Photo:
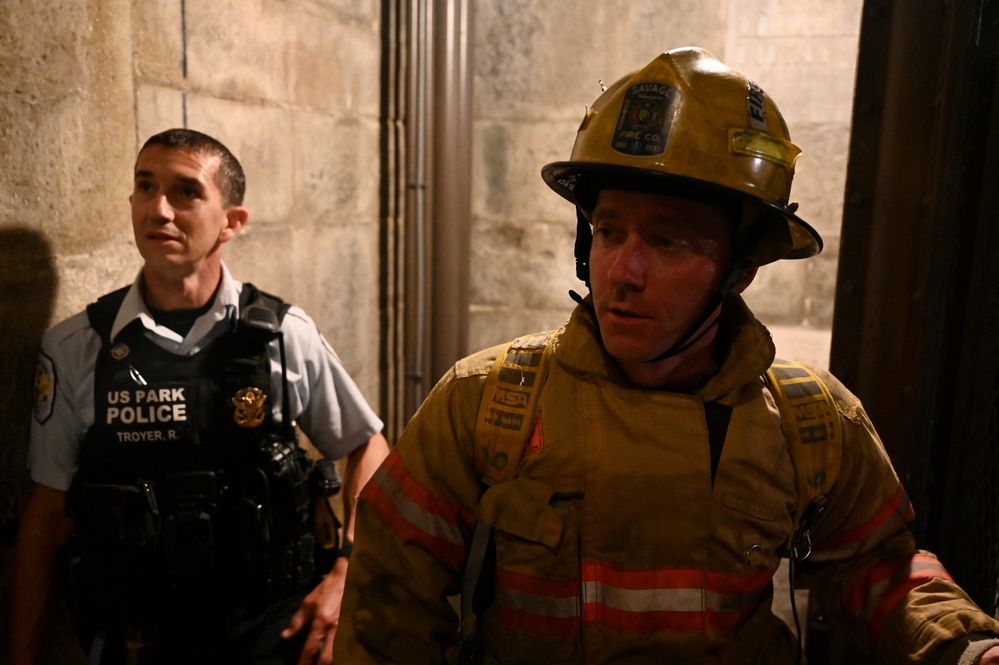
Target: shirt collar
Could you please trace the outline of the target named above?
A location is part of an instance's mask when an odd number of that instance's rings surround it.
[[[142,295],[143,285],[143,278],[141,270],[129,289],[120,307],[111,330],[111,339],[115,339],[126,326],[138,319],[147,330],[158,336],[173,343],[180,352],[204,336],[219,322],[231,316],[238,315],[238,302],[242,285],[233,278],[226,265],[222,263],[221,267],[222,273],[220,285],[213,304],[208,310],[197,319],[186,337],[182,338],[175,332],[163,326],[157,325],[150,312]]]

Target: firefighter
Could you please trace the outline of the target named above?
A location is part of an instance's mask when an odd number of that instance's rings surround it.
[[[764,263],[811,257],[821,250],[821,237],[799,218],[789,196],[797,149],[775,104],[758,85],[698,48],[670,50],[608,88],[584,114],[569,161],[547,164],[541,176],[577,210],[576,272],[589,287],[562,329],[477,353],[459,362],[441,379],[363,493],[358,511],[357,539],[343,602],[350,621],[338,630],[334,655],[348,663],[663,663],[793,663],[802,653],[790,629],[771,612],[774,575],[782,555],[798,564],[797,581],[818,597],[830,615],[843,619],[879,662],[999,662],[999,623],[974,606],[933,555],[917,550],[908,527],[911,505],[860,402],[829,373],[800,367],[819,396],[814,406],[832,405],[821,430],[837,442],[835,462],[805,480],[828,480],[829,487],[799,511],[802,489],[794,437],[815,436],[815,430],[789,429],[774,386],[761,380],[775,360],[775,344],[740,296]],[[512,447],[503,433],[524,426],[522,439]],[[460,594],[460,621],[448,598]]]
[[[307,313],[234,278],[222,261],[222,248],[242,231],[250,215],[243,205],[245,178],[239,162],[221,142],[194,130],[174,129],[150,137],[137,156],[130,200],[135,241],[144,263],[134,284],[109,294],[49,331],[44,337],[36,377],[36,400],[29,457],[33,488],[19,528],[15,552],[10,663],[39,663],[49,622],[45,610],[64,557],[77,628],[91,663],[286,663],[329,662],[353,533],[354,496],[388,452],[381,423]],[[344,457],[344,540],[334,561],[316,539],[316,507],[338,488],[329,463]],[[299,426],[325,459],[318,476],[297,437]]]

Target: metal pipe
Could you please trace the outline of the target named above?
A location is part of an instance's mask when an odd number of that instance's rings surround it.
[[[408,82],[406,110],[407,142],[406,189],[406,217],[407,221],[406,252],[408,258],[404,283],[406,316],[406,396],[404,400],[405,415],[407,419],[422,402],[426,392],[425,383],[427,356],[426,342],[427,278],[427,178],[427,139],[430,110],[428,89],[431,84],[431,46],[433,38],[433,3],[426,0],[410,0]]]
[[[434,151],[432,188],[433,214],[432,312],[433,344],[430,354],[430,369],[435,379],[444,374],[452,364],[468,353],[469,265],[471,226],[471,121],[470,10],[468,0],[450,0],[438,3],[439,13],[435,18],[434,65],[435,72],[433,141]]]

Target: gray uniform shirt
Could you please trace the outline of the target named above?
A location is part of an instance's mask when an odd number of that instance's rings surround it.
[[[50,329],[43,338],[36,380],[36,396],[28,461],[33,481],[66,492],[78,468],[81,442],[94,420],[94,366],[101,343],[84,310]],[[335,459],[343,458],[383,429],[383,424],[366,401],[342,363],[309,316],[301,309],[292,305],[282,322],[287,368],[290,416],[322,455]],[[139,318],[149,339],[177,355],[195,355],[214,339],[231,328],[239,313],[239,296],[243,287],[223,264],[221,284],[212,307],[197,319],[185,338],[155,323],[140,293],[139,279],[130,287],[113,324],[111,338],[129,323]],[[270,344],[272,399],[276,422],[283,422],[282,403],[281,356],[276,340]]]

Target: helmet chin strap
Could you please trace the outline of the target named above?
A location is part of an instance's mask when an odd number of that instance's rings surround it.
[[[709,332],[717,326],[721,315],[721,311],[718,306],[723,302],[724,297],[719,291],[714,294],[705,307],[702,315],[686,334],[671,347],[658,356],[646,361],[648,363],[655,363],[679,355],[687,350],[695,344]],[[714,317],[708,325],[704,325],[713,314]]]
[[[673,357],[682,353],[698,342],[701,338],[717,325],[721,314],[720,309],[708,326],[704,325],[725,298],[720,289],[713,296],[705,307],[704,312],[697,322],[689,330],[687,334],[671,347],[661,354],[645,362],[653,363]],[[594,319],[597,319],[595,310],[591,304],[585,301],[584,297],[573,290],[569,290],[569,296],[574,302],[586,308],[594,315]]]
[[[589,222],[580,207],[576,206],[577,227],[574,245],[574,253],[577,278],[583,281],[588,290],[590,289],[589,262],[590,251],[592,244],[592,234]],[[573,301],[589,310],[596,321],[596,313],[592,305],[586,302],[583,296],[571,289],[568,294]]]
[[[719,307],[725,300],[744,279],[753,264],[751,258],[745,257],[734,263],[726,279],[709,300],[697,321],[690,327],[685,335],[672,346],[661,354],[645,362],[654,363],[679,355],[690,348],[706,335],[710,331],[718,325],[721,315],[721,311]]]

